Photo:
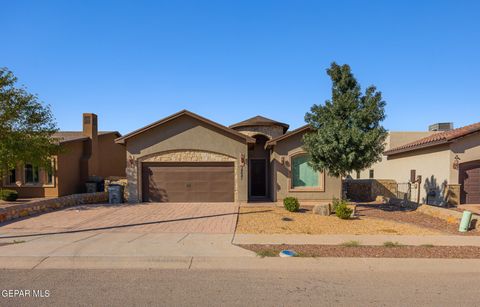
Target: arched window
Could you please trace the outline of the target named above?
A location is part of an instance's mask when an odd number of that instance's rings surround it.
[[[300,188],[314,188],[320,186],[320,179],[319,172],[315,171],[308,163],[310,159],[310,156],[306,154],[298,154],[291,158],[291,189]]]

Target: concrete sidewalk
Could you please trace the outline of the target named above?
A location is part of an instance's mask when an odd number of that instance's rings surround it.
[[[23,257],[53,257],[57,256],[64,257],[195,257],[254,257],[256,254],[231,244],[233,234],[174,233],[129,233],[91,231],[87,232],[49,235],[15,238],[0,238],[0,243],[11,243],[16,241],[18,243],[0,246],[0,256]]]
[[[340,269],[352,272],[420,272],[429,273],[442,271],[446,273],[480,273],[480,259],[436,259],[388,258],[270,258],[248,257],[244,258],[232,257],[132,257],[73,256],[19,257],[0,256],[0,269],[127,269],[170,269],[245,270],[265,270],[298,271],[336,272]]]
[[[397,242],[403,245],[424,245],[429,244],[437,246],[480,246],[480,236],[457,236],[453,235],[425,236],[401,235],[294,235],[272,234],[235,234],[233,244],[305,244],[328,245],[339,245],[346,242],[355,241],[362,245],[383,245],[384,242]]]

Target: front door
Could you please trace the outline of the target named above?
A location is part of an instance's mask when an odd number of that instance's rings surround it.
[[[250,195],[252,199],[259,198],[263,198],[267,197],[267,176],[266,159],[250,159]]]

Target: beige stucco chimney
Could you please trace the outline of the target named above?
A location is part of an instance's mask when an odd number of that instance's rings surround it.
[[[83,113],[83,134],[90,139],[89,145],[87,149],[88,169],[88,176],[95,176],[98,174],[99,164],[98,130],[98,126],[97,115],[92,113]]]

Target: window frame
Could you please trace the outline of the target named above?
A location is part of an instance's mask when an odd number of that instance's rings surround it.
[[[301,156],[308,155],[307,151],[301,150],[300,151],[296,151],[289,154],[289,165],[288,184],[289,192],[325,192],[325,172],[317,172],[318,178],[318,186],[314,187],[293,187],[293,161],[296,157]]]
[[[40,180],[40,167],[36,166],[32,163],[25,163],[23,167],[23,182],[25,186],[38,186],[42,184]],[[32,181],[30,182],[27,181],[27,165],[31,165],[32,169]],[[37,171],[37,181],[34,180],[35,176],[35,168]]]

